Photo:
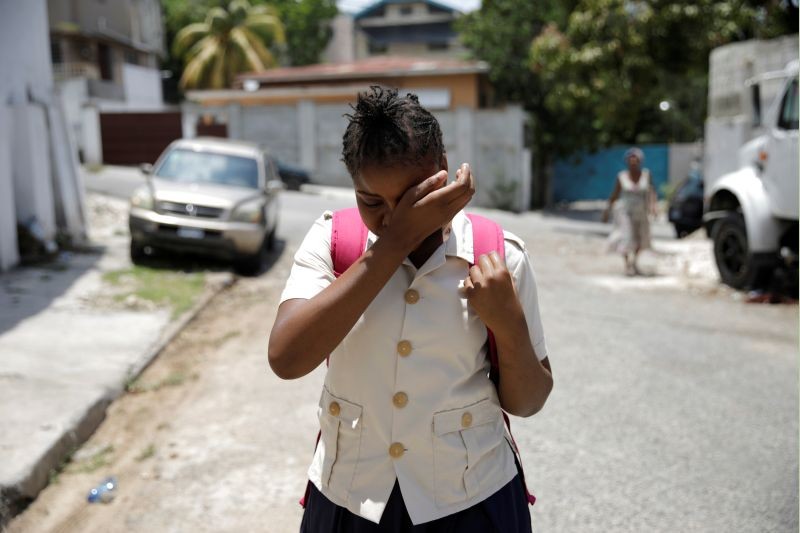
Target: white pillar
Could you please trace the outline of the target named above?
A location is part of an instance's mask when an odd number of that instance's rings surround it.
[[[316,156],[317,140],[315,124],[315,105],[313,101],[301,100],[297,105],[299,160],[299,165],[314,174],[316,170]]]
[[[234,102],[227,105],[227,132],[228,138],[241,140],[243,138],[242,119],[242,105]]]
[[[19,262],[19,257],[16,224],[16,217],[12,167],[11,134],[11,112],[7,106],[3,105],[0,108],[0,271],[8,270]]]
[[[14,178],[14,186],[17,221],[25,223],[30,217],[36,217],[42,227],[46,239],[54,239],[56,232],[56,223],[51,175],[51,168],[48,131],[44,111],[39,105],[24,104],[12,107],[14,129],[12,170]]]
[[[517,208],[518,212],[524,212],[528,210],[532,187],[532,154],[531,149],[523,148],[521,152],[521,188],[520,193],[518,196],[518,204]]]
[[[199,117],[199,105],[192,103],[184,103],[181,107],[182,137],[186,139],[191,139],[197,137],[196,127]]]
[[[101,165],[103,162],[102,149],[102,139],[99,115],[99,109],[93,105],[85,105],[81,110],[81,144],[83,148],[84,163],[88,165]]]

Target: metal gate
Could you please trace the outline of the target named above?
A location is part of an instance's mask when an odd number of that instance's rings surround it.
[[[144,163],[153,163],[170,142],[182,137],[181,112],[138,112],[116,113],[102,112],[100,118],[103,158],[104,164],[133,165]]]

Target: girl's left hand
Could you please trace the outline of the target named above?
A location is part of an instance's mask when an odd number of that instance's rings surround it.
[[[514,323],[514,319],[524,315],[515,291],[513,279],[504,262],[495,251],[487,255],[481,255],[476,262],[470,269],[468,276],[464,279],[462,293],[487,327],[496,333],[505,326]]]

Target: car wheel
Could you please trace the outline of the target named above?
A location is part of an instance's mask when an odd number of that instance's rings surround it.
[[[266,262],[268,241],[268,237],[265,238],[258,252],[248,255],[243,255],[237,258],[234,264],[235,271],[240,274],[246,276],[255,276],[260,274]]]
[[[141,265],[146,262],[147,256],[144,246],[132,239],[130,243],[130,254],[131,262],[135,265]]]
[[[300,178],[292,177],[287,180],[287,189],[294,191],[299,191],[301,186],[302,182]]]
[[[683,238],[689,234],[689,232],[685,226],[676,223],[674,226],[676,237],[679,239]]]
[[[276,239],[277,226],[272,229],[272,231],[265,237],[266,243],[266,248],[268,251],[272,251],[275,249]]]
[[[721,279],[724,283],[734,288],[739,289],[756,286],[762,284],[769,273],[767,269],[756,264],[749,251],[745,223],[741,214],[731,213],[715,223],[713,230],[714,255]]]

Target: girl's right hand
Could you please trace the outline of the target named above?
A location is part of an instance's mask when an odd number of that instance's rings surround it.
[[[454,216],[468,204],[475,192],[474,180],[468,164],[464,162],[456,173],[456,180],[446,185],[447,171],[440,171],[407,190],[401,198],[394,210],[383,234],[409,253],[416,249],[424,239],[450,222]]]

